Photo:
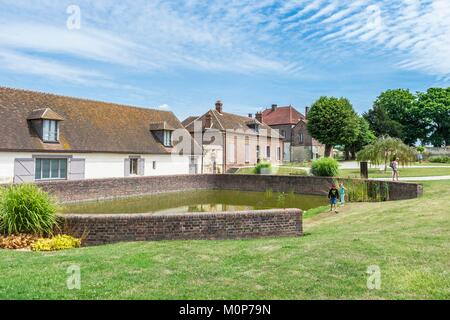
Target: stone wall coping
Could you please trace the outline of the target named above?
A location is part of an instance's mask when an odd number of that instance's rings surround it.
[[[296,208],[288,208],[284,209],[253,210],[241,211],[223,211],[204,213],[191,212],[183,213],[166,213],[162,214],[146,213],[122,213],[112,214],[106,213],[84,214],[74,214],[68,213],[62,214],[58,214],[58,217],[62,218],[81,219],[99,219],[104,218],[121,220],[131,218],[136,220],[141,219],[146,219],[150,217],[153,219],[181,218],[189,218],[200,217],[204,218],[215,217],[238,217],[251,215],[268,216],[275,214],[301,214],[303,210]]]

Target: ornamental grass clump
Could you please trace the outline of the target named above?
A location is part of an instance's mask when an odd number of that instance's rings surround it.
[[[312,165],[311,172],[314,176],[333,177],[337,176],[339,172],[339,164],[336,159],[330,158],[322,158],[313,162]]]
[[[45,192],[36,186],[29,184],[16,185],[2,189],[0,192],[0,232],[11,235],[16,234],[27,234],[46,235],[51,234],[56,223],[56,205],[52,198]]]

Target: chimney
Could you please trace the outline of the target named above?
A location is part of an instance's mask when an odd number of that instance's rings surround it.
[[[211,128],[212,124],[212,117],[210,113],[207,113],[205,119],[205,128]]]
[[[215,105],[216,111],[220,113],[222,113],[223,109],[223,103],[219,100],[218,100]]]
[[[258,121],[262,123],[263,123],[263,116],[262,112],[257,112],[255,117],[257,121]]]
[[[276,111],[278,106],[276,105],[278,104],[272,104],[271,109],[272,111]]]
[[[251,113],[249,113],[248,116],[249,118],[253,118],[253,114]]]
[[[306,119],[309,112],[310,107],[305,107],[305,117]]]

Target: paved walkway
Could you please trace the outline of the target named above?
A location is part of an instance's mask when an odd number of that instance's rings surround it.
[[[340,162],[340,169],[359,169],[360,167],[359,162],[355,161],[342,161],[344,162]],[[400,168],[439,168],[446,167],[450,168],[450,164],[449,166],[443,165],[426,165],[420,166],[416,165],[413,165],[409,166],[400,166]],[[382,165],[376,165],[370,166],[370,164],[369,163],[369,168],[377,168],[384,169],[384,164]]]
[[[435,176],[415,177],[400,177],[399,180],[402,181],[427,181],[446,180],[450,180],[450,175],[446,175],[448,176]],[[392,181],[392,178],[371,178],[369,179],[373,180]]]

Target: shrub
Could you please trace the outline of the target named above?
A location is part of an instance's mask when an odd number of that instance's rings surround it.
[[[450,157],[448,156],[431,156],[433,157],[429,157],[428,161],[434,163],[450,163]]]
[[[0,200],[0,229],[3,233],[10,234],[28,233],[31,234],[51,234],[56,221],[56,206],[54,201],[50,198],[48,194],[34,185],[27,184],[15,185],[2,190]]]
[[[76,248],[81,246],[81,240],[67,235],[58,235],[52,238],[40,239],[35,242],[30,246],[33,251],[52,251]]]
[[[312,163],[311,173],[316,176],[320,176],[331,177],[337,176],[339,171],[339,166],[338,161],[332,158],[322,158],[318,160],[317,160]]]
[[[3,249],[13,249],[13,250],[29,248],[33,242],[34,243],[38,239],[36,236],[32,235],[21,234],[19,235],[11,235],[3,237],[4,236],[0,236],[0,248]]]
[[[255,166],[254,171],[255,174],[270,174],[271,172],[272,165],[270,163],[264,162],[260,162],[262,163],[259,163]]]

